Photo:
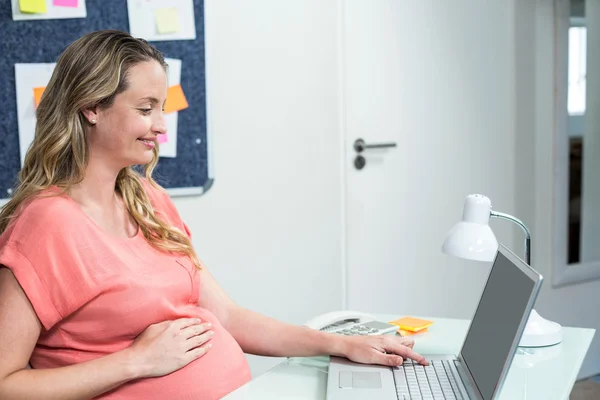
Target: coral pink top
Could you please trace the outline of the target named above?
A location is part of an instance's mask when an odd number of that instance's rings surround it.
[[[198,306],[200,275],[188,257],[161,252],[150,246],[140,231],[132,238],[115,237],[102,230],[67,195],[38,198],[30,202],[19,216],[0,237],[0,264],[10,268],[33,306],[44,328],[31,357],[31,365],[35,368],[53,368],[84,362],[127,348],[144,329],[153,323],[185,317],[196,317],[212,323],[214,332],[212,349],[204,356],[167,376],[131,381],[99,397],[103,399],[160,399],[179,400],[218,399],[250,380],[250,371],[242,349],[211,312]],[[183,231],[189,233],[168,195],[145,183],[146,190],[158,215]]]

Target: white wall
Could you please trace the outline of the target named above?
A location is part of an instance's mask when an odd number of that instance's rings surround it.
[[[532,266],[546,278],[535,307],[542,316],[566,326],[579,326],[600,329],[600,315],[597,311],[597,294],[600,287],[600,280],[557,288],[552,288],[553,263],[557,261],[553,257],[555,246],[566,246],[566,243],[556,243],[554,233],[556,229],[554,218],[557,200],[554,194],[556,178],[560,168],[567,168],[560,164],[569,158],[556,152],[554,134],[567,134],[566,116],[564,127],[557,127],[555,121],[555,67],[555,51],[554,24],[555,12],[552,1],[538,0],[534,2],[517,2],[516,69],[516,92],[515,103],[517,115],[515,129],[517,136],[516,179],[517,183],[516,198],[518,214],[532,231]],[[600,341],[596,334],[578,377],[587,377],[600,372]],[[564,102],[565,115],[568,106],[565,97]],[[568,187],[564,187],[565,198]],[[568,18],[568,12],[562,16]],[[566,70],[563,79],[567,79]],[[566,59],[558,61],[566,63]]]
[[[337,92],[336,3],[316,0],[298,2],[212,0],[205,3],[205,12],[208,124],[214,143],[215,184],[207,193],[200,197],[175,199],[176,205],[193,232],[193,242],[200,256],[223,287],[239,304],[287,322],[302,323],[313,316],[342,307],[341,284],[342,224],[340,207],[341,179]],[[253,374],[261,373],[274,362],[250,357]]]

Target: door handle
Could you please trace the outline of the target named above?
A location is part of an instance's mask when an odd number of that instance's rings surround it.
[[[397,144],[394,142],[381,143],[367,144],[363,139],[359,138],[354,143],[354,148],[357,153],[360,153],[367,149],[390,148],[397,147]]]

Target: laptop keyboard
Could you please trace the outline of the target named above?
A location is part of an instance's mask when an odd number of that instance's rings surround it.
[[[398,398],[400,400],[468,400],[465,389],[459,376],[453,360],[438,360],[430,361],[430,366],[423,366],[410,360],[406,360],[403,365],[392,369],[394,376]]]

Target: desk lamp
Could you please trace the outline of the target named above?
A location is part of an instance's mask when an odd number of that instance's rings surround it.
[[[498,242],[489,225],[490,216],[511,221],[519,225],[525,233],[525,262],[530,265],[531,259],[531,249],[530,232],[522,221],[512,216],[491,210],[491,200],[485,196],[477,194],[472,194],[466,197],[463,213],[462,221],[458,222],[449,232],[441,250],[446,254],[466,259],[491,262],[495,258],[498,247]],[[520,341],[519,347],[542,347],[556,344],[562,342],[562,328],[559,324],[542,318],[536,311],[532,310]]]

